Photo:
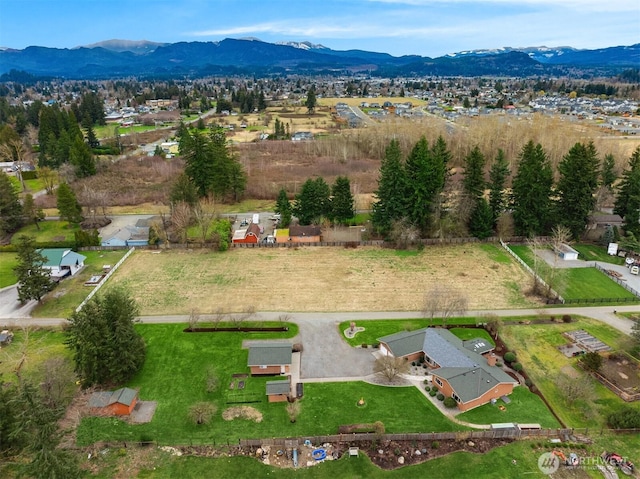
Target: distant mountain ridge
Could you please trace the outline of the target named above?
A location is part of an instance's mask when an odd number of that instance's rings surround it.
[[[15,70],[38,76],[53,76],[76,79],[91,78],[114,78],[126,76],[171,77],[237,74],[338,74],[364,72],[372,75],[397,76],[422,75],[461,76],[493,75],[522,76],[552,74],[556,75],[578,70],[583,74],[609,74],[640,65],[640,44],[593,50],[579,50],[569,47],[534,47],[518,49],[509,47],[493,50],[473,50],[446,55],[435,59],[414,55],[395,57],[389,54],[359,50],[338,51],[310,42],[293,42],[267,43],[255,38],[227,39],[214,42],[191,42],[163,43],[147,41],[111,40],[71,49],[63,49],[31,46],[21,50],[0,48],[0,74]]]

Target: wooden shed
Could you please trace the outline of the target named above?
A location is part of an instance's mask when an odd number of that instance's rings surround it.
[[[290,381],[288,380],[268,381],[266,384],[266,393],[268,398],[268,402],[284,402],[289,400],[290,392],[291,388],[290,385]]]
[[[138,401],[138,392],[133,389],[124,387],[114,391],[94,392],[89,400],[89,407],[97,413],[120,416],[125,415],[130,415]]]

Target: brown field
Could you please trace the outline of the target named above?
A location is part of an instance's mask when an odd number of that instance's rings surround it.
[[[234,249],[225,253],[195,250],[162,252],[138,251],[127,260],[113,277],[113,283],[128,287],[139,304],[143,315],[187,314],[194,308],[201,313],[210,313],[219,310],[230,312],[252,308],[261,311],[409,311],[421,309],[425,292],[436,284],[453,284],[468,295],[470,309],[525,307],[533,304],[522,292],[530,283],[529,278],[520,267],[511,262],[497,262],[493,258],[500,254],[493,246],[458,245],[442,247],[427,247],[423,251],[409,253],[372,247],[353,249],[321,247],[304,247],[297,249]]]

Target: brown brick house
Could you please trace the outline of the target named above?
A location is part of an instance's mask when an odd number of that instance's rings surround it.
[[[289,343],[266,343],[253,345],[249,347],[248,364],[252,375],[289,375],[292,361],[292,345]]]
[[[492,351],[494,346],[481,338],[466,341],[462,341],[449,331],[442,328],[425,328],[415,331],[402,332],[379,338],[381,354],[407,358],[412,361],[422,358],[432,369],[433,382],[441,393],[456,400],[459,409],[464,411],[487,403],[504,395],[510,394],[518,383],[501,369],[495,366],[496,358]]]

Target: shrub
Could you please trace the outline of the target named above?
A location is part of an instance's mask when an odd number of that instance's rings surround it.
[[[431,389],[430,386],[426,385],[428,386],[425,386],[425,391],[430,392]]]
[[[426,384],[428,384],[428,379],[424,379],[423,383]]]
[[[416,362],[414,361],[412,361],[411,365],[414,366],[416,366]]]
[[[437,399],[441,401],[443,401],[445,398],[444,394],[440,393],[437,394]]]
[[[366,343],[362,343],[361,347],[364,349],[367,349],[368,348],[368,344]]]
[[[496,367],[502,367],[503,365],[504,364],[500,361],[496,361]]]
[[[515,353],[511,352],[508,352],[504,354],[504,360],[508,363],[514,362],[516,360],[516,356]]]
[[[640,428],[640,410],[639,410],[626,406],[612,413],[607,416],[607,422],[609,426],[615,429],[631,429]]]
[[[533,383],[532,383],[531,379],[527,378],[525,380],[525,384],[527,387],[531,387]]]
[[[195,424],[199,425],[208,423],[216,412],[217,408],[214,404],[207,402],[199,402],[192,405],[189,409],[189,417]]]
[[[515,363],[513,363],[512,366],[513,369],[518,372],[522,371],[523,367],[521,363],[517,362]]]
[[[566,314],[562,316],[562,321],[565,323],[570,323],[572,322],[572,318],[571,315],[567,314]]]
[[[430,391],[429,390],[429,394],[431,397],[435,397],[438,393],[436,389],[435,388]]]
[[[443,403],[445,407],[450,408],[455,408],[456,406],[457,405],[455,400],[451,397],[448,397],[444,399]]]
[[[431,448],[434,449],[438,449],[439,447],[439,442],[437,441],[433,441],[431,445]]]

